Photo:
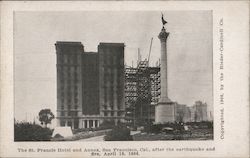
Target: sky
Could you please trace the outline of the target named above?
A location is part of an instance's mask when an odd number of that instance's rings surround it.
[[[120,42],[125,43],[125,63],[130,66],[135,65],[138,58],[137,53],[139,47],[143,59],[148,58],[151,37],[153,40],[150,61],[150,66],[155,66],[156,62],[160,59],[160,42],[157,36],[161,30],[162,25],[161,20],[161,12],[156,11],[78,11],[76,12],[15,12],[14,19],[14,48],[15,64],[14,68],[15,82],[15,116],[16,120],[32,120],[37,117],[40,110],[46,108],[50,108],[55,115],[56,113],[56,56],[55,45],[56,41],[76,41],[81,42],[84,46],[85,51],[97,51],[97,47],[100,42]],[[212,94],[212,11],[161,11],[164,15],[165,20],[168,21],[165,28],[170,34],[167,42],[168,62],[169,98],[173,101],[191,106],[198,100],[205,102],[212,108],[213,99]]]

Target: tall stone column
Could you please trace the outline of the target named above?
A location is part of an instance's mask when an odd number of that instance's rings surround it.
[[[161,45],[161,67],[160,71],[161,77],[160,75],[161,83],[161,93],[160,102],[168,102],[171,100],[168,97],[168,71],[167,54],[167,39],[169,35],[168,31],[167,33],[166,31],[164,27],[163,27],[158,37],[160,39]]]
[[[99,120],[97,120],[97,127],[99,127]]]
[[[85,120],[82,120],[82,128],[85,128]]]
[[[87,120],[87,128],[90,128],[89,123],[90,120]]]
[[[167,52],[167,39],[169,35],[169,33],[165,31],[164,25],[158,37],[160,39],[161,45],[161,67],[160,71],[161,77],[160,76],[161,81],[160,86],[161,84],[161,93],[159,102],[155,110],[155,122],[158,123],[174,122],[175,121],[174,116],[174,103],[169,99],[168,94],[168,71]]]

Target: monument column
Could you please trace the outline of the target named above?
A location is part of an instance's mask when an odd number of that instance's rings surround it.
[[[167,71],[168,73],[167,52],[167,39],[169,35],[169,33],[165,31],[164,25],[158,37],[160,39],[161,45],[161,67],[160,71],[161,77],[160,75],[161,83],[161,91],[160,102],[168,102],[171,100],[168,97],[168,76]]]
[[[161,31],[158,37],[160,39],[161,45],[161,65],[160,72],[161,78],[160,76],[161,81],[160,86],[161,84],[161,93],[159,102],[155,108],[155,122],[158,123],[162,123],[173,122],[175,121],[174,116],[174,103],[169,99],[168,94],[168,71],[167,52],[167,39],[169,35],[169,34],[164,27],[164,24],[167,23],[162,16],[163,22],[163,26]]]

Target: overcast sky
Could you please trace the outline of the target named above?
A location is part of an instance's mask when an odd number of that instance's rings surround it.
[[[143,60],[148,55],[150,44],[150,40],[153,36],[152,50],[150,60],[150,65],[153,66],[160,57],[160,42],[157,37],[162,27],[161,20],[161,12],[144,11],[132,12],[122,12],[118,11],[110,12],[92,12],[16,12],[14,20],[15,74],[15,118],[18,120],[32,120],[42,108],[50,108],[56,114],[56,54],[54,44],[58,41],[80,41],[84,45],[85,51],[97,51],[98,42],[121,42],[125,43],[125,61],[127,65],[135,64],[137,60],[137,49],[140,48]],[[212,11],[162,11],[167,22],[166,29],[170,33],[168,41],[169,91],[169,97],[173,101],[190,106],[194,104],[195,101],[200,100],[207,103],[212,106]]]

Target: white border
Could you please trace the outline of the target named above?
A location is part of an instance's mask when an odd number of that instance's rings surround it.
[[[206,148],[209,147],[215,147],[216,151],[206,152],[141,152],[139,157],[236,157],[249,157],[249,80],[249,3],[246,1],[222,1],[218,2],[212,1],[178,1],[169,1],[165,2],[161,1],[154,2],[148,1],[87,1],[83,2],[75,1],[45,1],[29,2],[31,1],[22,2],[6,1],[1,3],[1,105],[1,144],[0,157],[81,157],[89,157],[89,153],[44,153],[18,152],[17,148],[59,148],[57,147],[66,148],[103,148],[101,147],[134,148],[173,147],[173,148],[196,147]],[[13,11],[87,11],[85,10],[106,11],[118,11],[122,10],[126,11],[167,10],[213,10],[213,60],[214,72],[213,76],[214,80],[214,127],[215,131],[214,136],[214,140],[206,141],[170,141],[138,142],[43,142],[13,142],[13,112],[14,114],[13,85]],[[219,20],[223,17],[224,25],[224,63],[225,69],[223,70],[225,75],[225,104],[223,105],[225,109],[225,139],[220,139],[220,110],[221,106],[219,103],[219,52]]]

